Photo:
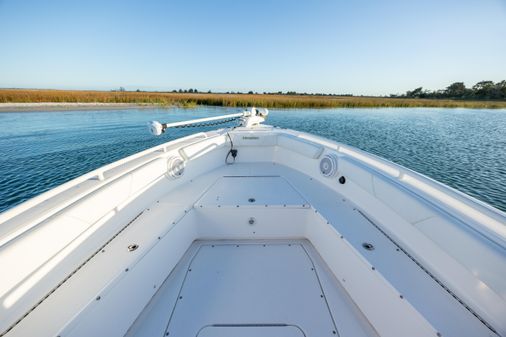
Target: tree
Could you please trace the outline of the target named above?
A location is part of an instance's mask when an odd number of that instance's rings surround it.
[[[499,98],[502,99],[506,99],[506,80],[502,80],[504,81],[498,82],[496,84],[496,90],[497,90],[499,94]]]
[[[464,98],[468,94],[468,90],[465,86],[463,82],[456,82],[448,86],[444,92],[444,96],[445,95],[451,98]]]
[[[434,98],[439,99],[443,98],[464,99],[495,99],[506,100],[506,80],[495,83],[492,81],[481,81],[477,83],[471,88],[466,88],[463,82],[454,82],[443,90],[429,91],[425,90],[421,87],[415,89],[411,91],[407,91],[405,95],[397,96],[399,97],[422,98]],[[395,95],[391,95],[393,98]]]
[[[493,92],[495,87],[493,81],[480,81],[474,85],[472,89],[473,89],[475,95],[479,98],[490,98],[493,96]]]
[[[406,94],[407,97],[415,98],[419,98],[423,93],[423,87],[419,87],[411,91],[407,91]]]

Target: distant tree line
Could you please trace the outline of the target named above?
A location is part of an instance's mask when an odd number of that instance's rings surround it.
[[[284,91],[266,92],[268,91],[260,92],[250,90],[246,92],[237,91],[215,92],[214,93],[221,94],[232,94],[267,95],[276,95],[299,96],[318,96],[341,97],[353,97],[353,94],[344,94],[322,93],[312,93],[291,91],[282,92]],[[144,92],[173,93],[206,93],[210,94],[214,92],[210,90],[206,91],[200,91],[194,88],[188,89],[176,89],[169,91],[147,91],[139,89],[133,90],[136,92]],[[112,89],[111,92],[124,92],[128,91],[124,87],[120,87],[117,89]],[[360,95],[361,97],[364,95]]]
[[[444,89],[434,91],[424,90],[422,86],[411,91],[407,91],[405,95],[391,95],[391,97],[422,98],[445,99],[480,100],[506,100],[506,80],[495,83],[492,81],[480,81],[470,88],[466,87],[463,82],[455,82]]]
[[[196,89],[190,88],[191,89],[186,89],[172,90],[173,93],[198,93],[200,92]]]
[[[315,93],[308,93],[304,92],[302,93],[294,91],[288,91],[284,92],[280,91],[272,92],[258,92],[250,90],[246,92],[236,91],[217,92],[215,93],[228,94],[246,94],[253,95],[253,94],[257,95],[261,94],[266,95],[285,95],[314,96],[354,96],[351,94],[337,94]],[[173,93],[205,93],[194,89],[180,89],[178,90],[172,90]],[[208,89],[207,93],[212,93],[212,91]]]
[[[287,91],[285,92],[279,91],[275,92],[263,92],[264,95],[278,95],[299,96],[333,96],[340,97],[344,96],[345,97],[350,97],[354,95],[350,94],[343,94],[323,93],[309,93],[305,92]]]
[[[453,83],[444,89],[432,91],[424,89],[420,87],[400,95],[390,95],[390,97],[399,98],[417,98],[440,99],[480,100],[506,100],[506,80],[495,83],[492,81],[480,81],[468,89],[463,82],[457,82]],[[303,96],[318,96],[341,97],[353,97],[352,94],[313,93],[290,91],[262,92],[262,93],[251,91],[245,92],[238,91],[216,92],[227,94],[272,95]],[[189,89],[175,89],[170,92],[174,93],[205,93],[194,88]],[[126,90],[123,86],[111,91],[115,92],[125,92]],[[141,90],[137,89],[136,92],[144,92]],[[205,92],[211,94],[211,90]],[[169,91],[157,91],[161,93]]]

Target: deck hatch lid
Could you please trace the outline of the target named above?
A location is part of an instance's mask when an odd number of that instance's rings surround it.
[[[275,206],[280,207],[287,207],[308,208],[309,204],[283,177],[275,176],[227,176],[219,178],[214,185],[199,199],[195,205],[197,208],[210,207],[236,207],[240,206],[255,207]]]
[[[256,337],[260,336],[267,337],[303,337],[305,336],[301,329],[295,326],[286,324],[276,325],[268,324],[264,325],[260,324],[256,325],[249,325],[219,325],[207,326],[200,330],[197,337]]]

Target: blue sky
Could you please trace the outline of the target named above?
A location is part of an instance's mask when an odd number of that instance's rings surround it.
[[[506,80],[506,0],[396,0],[388,1],[342,0],[290,1],[284,0],[132,1],[127,0],[117,1],[72,0],[60,1],[0,0],[0,87],[58,88],[67,89],[110,89],[122,86],[128,89],[169,90],[180,88],[220,91],[286,91],[365,94],[378,95],[401,93],[419,86],[430,89],[441,89],[455,81],[464,81],[468,87],[481,80]]]

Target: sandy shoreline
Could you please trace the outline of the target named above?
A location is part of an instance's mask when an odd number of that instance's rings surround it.
[[[154,104],[117,103],[76,103],[54,102],[44,102],[42,103],[0,103],[0,112],[18,112],[41,111],[60,111],[73,110],[114,109],[145,108],[162,107],[162,106]]]

